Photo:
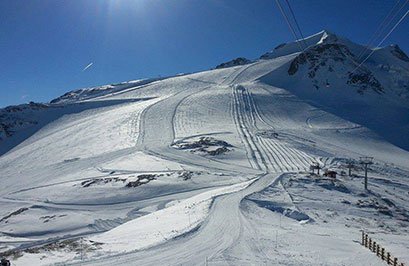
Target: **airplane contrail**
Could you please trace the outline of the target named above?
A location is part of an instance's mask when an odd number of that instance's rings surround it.
[[[92,62],[86,66],[82,71],[84,72],[85,71],[93,65],[93,62]]]

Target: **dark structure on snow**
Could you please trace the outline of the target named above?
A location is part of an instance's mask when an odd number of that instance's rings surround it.
[[[336,178],[337,173],[336,171],[328,170],[326,172],[325,170],[324,176],[332,178]]]

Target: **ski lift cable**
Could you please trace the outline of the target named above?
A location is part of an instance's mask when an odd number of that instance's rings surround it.
[[[278,6],[281,13],[286,21],[286,22],[292,33],[295,39],[295,40],[299,47],[301,52],[305,51],[304,50],[301,46],[298,39],[297,35],[292,26],[288,18],[288,17],[284,11],[279,1],[280,0],[276,0],[276,2]]]
[[[299,32],[302,38],[304,43],[305,49],[309,48],[308,47],[305,41],[305,39],[303,35],[294,13],[292,8],[289,2],[289,0],[285,0],[288,6],[293,18],[295,22]],[[356,66],[360,65],[359,64],[356,60],[347,54],[341,49],[341,53],[345,55],[344,56],[348,57],[354,64]],[[326,86],[329,87],[330,84],[329,83],[327,78],[326,82]],[[398,2],[400,1],[402,0],[398,0]]]
[[[375,41],[377,36],[383,32],[385,28],[385,25],[389,25],[391,20],[395,17],[396,14],[391,17],[391,16],[395,11],[395,9],[399,4],[401,0],[398,0],[392,8],[387,15],[379,25],[366,44],[365,47],[363,47],[357,57],[358,59],[359,60],[360,60],[365,52],[365,50],[369,48],[371,44]],[[386,24],[384,23],[389,20],[390,21]],[[399,9],[398,13],[402,9]],[[405,2],[403,6],[406,4]]]
[[[395,12],[395,13],[384,26],[381,30],[375,37],[373,41],[376,41],[380,37],[382,36],[384,32],[395,19],[400,13],[401,11],[406,5],[409,1],[409,0],[406,0],[403,4],[399,9],[399,10]],[[360,56],[362,57],[364,54],[364,53]]]
[[[294,12],[288,0],[285,0],[289,8],[291,14],[298,30],[300,34],[301,38],[303,41],[304,46],[304,50],[307,49],[307,45],[303,34],[297,20]]]
[[[371,39],[367,44],[361,51],[358,56],[357,61],[346,54],[341,50],[342,53],[346,56],[354,63],[356,67],[350,74],[354,73],[362,64],[360,63],[359,62],[363,55],[364,55],[364,51],[370,47],[370,46],[384,31],[390,23],[395,18],[397,14],[399,14],[402,9],[409,1],[409,0],[405,0],[405,1],[401,7],[396,11],[395,8],[398,7],[401,0],[398,0],[383,21],[378,27],[378,28],[373,35]],[[384,21],[385,23],[389,17],[389,21],[385,24]],[[368,56],[370,56],[374,53],[372,53]],[[392,13],[397,12],[394,14]],[[365,61],[367,60],[366,58]]]
[[[385,29],[386,31],[389,26],[401,12],[409,2],[409,0],[406,0],[403,4],[399,9],[391,18],[382,30],[383,31],[379,32],[374,41],[375,41],[380,37],[381,37]]]
[[[405,18],[409,13],[409,10],[407,10],[407,11],[394,26],[388,33],[379,43],[377,46],[378,48],[383,43],[396,28]],[[351,74],[355,72],[363,63],[365,63],[376,50],[377,49],[373,49],[369,55],[351,72]]]
[[[407,11],[401,18],[394,26],[389,32],[380,42],[378,45],[378,47],[384,42],[395,29],[405,18],[409,13],[409,8]]]
[[[295,41],[298,45],[301,53],[305,51],[306,50],[302,48],[300,44],[300,40],[298,39],[297,35],[288,18],[288,17],[282,7],[279,1],[280,0],[276,0],[277,6],[278,6],[281,13],[286,21],[286,22],[292,33],[295,39]],[[309,64],[311,64],[311,63],[307,57],[306,55],[305,57]]]

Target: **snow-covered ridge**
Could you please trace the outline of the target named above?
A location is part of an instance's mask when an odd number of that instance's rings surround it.
[[[39,123],[44,122],[47,120],[52,121],[51,117],[55,118],[65,113],[63,112],[76,112],[75,109],[82,110],[87,107],[84,106],[67,111],[61,110],[63,107],[89,100],[96,100],[97,98],[112,95],[123,92],[126,90],[135,88],[168,78],[166,77],[162,77],[158,78],[153,78],[128,81],[115,84],[106,85],[79,89],[68,92],[61,96],[50,101],[50,103],[38,103],[32,102],[25,104],[5,107],[0,109],[0,143],[2,146],[0,150],[0,155],[11,148],[11,143],[5,146],[5,140],[11,138],[17,133],[26,131],[27,132],[38,127]],[[101,106],[106,105],[101,102]],[[16,145],[21,141],[17,141]],[[57,115],[56,113],[62,113]]]
[[[388,93],[403,99],[408,99],[409,95],[409,57],[400,49],[398,45],[392,45],[381,48],[368,48],[353,42],[345,38],[325,30],[321,32],[306,38],[290,43],[285,43],[278,46],[273,50],[261,56],[261,59],[269,59],[291,54],[298,54],[291,64],[288,69],[288,74],[297,79],[304,79],[307,74],[310,79],[309,82],[313,87],[317,89],[326,87],[330,84],[335,84],[354,87],[359,94],[364,94],[364,92],[369,90],[378,93],[388,92]],[[360,64],[372,51],[373,54],[368,61],[361,65]],[[307,70],[297,75],[297,72],[302,64]]]
[[[239,58],[234,59],[227,62],[222,63],[216,66],[215,69],[226,68],[236,66],[244,65],[252,63],[252,61],[248,59],[243,57],[239,57]]]
[[[68,92],[61,96],[50,101],[51,104],[63,104],[81,101],[86,100],[93,98],[104,96],[122,91],[131,88],[139,86],[146,85],[153,82],[165,79],[167,77],[163,77],[159,78],[154,78],[142,79],[130,81],[123,82],[116,84],[105,85],[87,88],[83,88],[75,90]]]
[[[324,30],[311,36],[304,38],[306,39],[301,39],[294,42],[287,43],[283,43],[275,47],[273,50],[266,53],[261,56],[260,59],[270,59],[291,54],[300,52],[301,47],[302,48],[307,48],[318,44],[323,42],[326,38],[332,39],[336,38],[336,36],[328,31]]]

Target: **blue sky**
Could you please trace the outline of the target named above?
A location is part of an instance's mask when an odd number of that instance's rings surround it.
[[[183,72],[193,72],[208,69],[224,61],[240,56],[256,58],[280,43],[294,40],[273,0],[82,0],[0,0],[0,106],[33,101],[46,102],[72,89],[112,83],[141,78],[171,75]],[[391,8],[398,1],[374,0],[307,0],[290,0],[304,35],[310,35],[325,29],[349,38],[354,41],[365,44]],[[407,54],[409,51],[409,19],[406,19],[386,41],[383,45],[398,43]],[[93,63],[87,70],[83,70],[89,63]]]

